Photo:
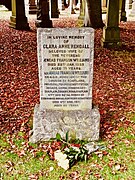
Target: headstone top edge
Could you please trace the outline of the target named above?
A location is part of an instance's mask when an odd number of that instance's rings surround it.
[[[50,31],[50,32],[54,30],[64,31],[67,30],[71,31],[72,30],[83,30],[84,32],[87,31],[88,32],[89,30],[90,33],[94,33],[95,30],[93,28],[89,27],[79,27],[81,28],[76,27],[72,27],[68,28],[69,27],[63,28],[58,28],[60,27],[56,28],[37,28],[37,31],[41,33],[45,31],[46,30]]]

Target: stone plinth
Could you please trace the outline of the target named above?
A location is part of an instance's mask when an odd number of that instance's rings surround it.
[[[101,45],[104,47],[117,47],[121,45],[120,38],[120,31],[119,27],[104,27],[103,30],[103,38],[101,40]]]
[[[37,35],[38,43],[38,62],[39,72],[40,94],[40,104],[35,107],[33,123],[33,134],[30,140],[32,142],[36,142],[40,140],[48,140],[51,138],[55,138],[57,133],[60,133],[62,137],[65,137],[65,133],[69,131],[69,137],[90,140],[98,140],[99,136],[99,132],[100,116],[99,112],[97,108],[92,108],[92,93],[93,71],[94,38],[94,30],[91,28],[49,28],[51,29],[43,28],[38,28]]]
[[[52,110],[47,110],[40,109],[40,105],[36,105],[35,109],[34,110],[33,129],[32,133],[33,133],[30,139],[30,141],[34,143],[40,141],[47,141],[51,138],[55,138],[57,133],[60,133],[63,138],[65,138],[65,134],[69,131],[69,137],[73,139],[75,138],[80,139],[92,141],[98,140],[99,139],[100,121],[100,116],[99,112],[97,108],[93,108],[92,110],[87,110],[83,111],[79,110],[68,111]]]

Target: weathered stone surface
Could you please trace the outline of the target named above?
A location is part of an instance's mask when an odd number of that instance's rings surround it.
[[[91,141],[98,140],[99,136],[99,132],[100,116],[99,112],[97,108],[92,108],[92,93],[93,71],[94,38],[94,30],[91,28],[50,28],[52,29],[44,28],[39,28],[37,33],[38,39],[38,61],[39,73],[40,95],[40,105],[36,105],[34,112],[33,127],[33,134],[29,141],[34,142],[43,140],[46,141],[51,138],[55,138],[57,133],[60,133],[63,138],[65,138],[66,133],[69,132],[69,137],[73,139],[77,138]]]
[[[65,134],[69,131],[69,138],[77,138],[85,140],[94,141],[99,139],[100,123],[100,116],[99,112],[97,108],[93,108],[92,110],[87,110],[83,111],[79,110],[68,111],[52,110],[47,110],[40,109],[40,107],[38,103],[35,107],[34,113],[33,126],[33,134],[31,138],[30,139],[31,142],[46,141],[50,139],[51,138],[55,138],[57,133],[60,133],[63,138],[65,138]]]
[[[37,34],[38,32],[38,59],[39,71],[40,93],[40,107],[47,109],[64,110],[73,110],[91,109],[92,105],[92,93],[93,71],[93,64],[94,42],[94,30],[91,28],[55,28],[50,29],[44,28],[39,28]]]
[[[116,47],[121,46],[120,37],[120,28],[118,27],[104,27],[103,30],[103,38],[101,40],[101,45],[106,48],[109,47]]]

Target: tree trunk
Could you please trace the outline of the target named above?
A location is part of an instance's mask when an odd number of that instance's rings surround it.
[[[101,0],[86,0],[86,10],[84,24],[86,26],[92,27],[96,29],[97,28],[103,28],[104,24],[102,20],[102,13],[101,4]]]

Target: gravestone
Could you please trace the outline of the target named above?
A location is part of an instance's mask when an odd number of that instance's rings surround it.
[[[59,18],[59,14],[58,5],[58,0],[51,0],[50,3],[51,19],[52,18]]]
[[[106,23],[104,27],[103,28],[103,36],[101,40],[101,45],[106,48],[117,47],[121,46],[120,37],[119,19],[119,1],[115,0],[108,0],[107,8]]]
[[[121,13],[120,21],[122,21],[126,22],[127,20],[125,6],[126,0],[122,0],[121,3],[121,11],[120,9]]]
[[[91,28],[38,28],[37,31],[38,57],[39,76],[40,92],[40,104],[36,105],[34,110],[33,127],[33,134],[30,139],[31,142],[36,142],[42,140],[48,140],[55,137],[58,132],[64,139],[66,132],[69,132],[69,137],[90,140],[98,140],[99,136],[99,132],[100,116],[99,112],[97,108],[92,108],[92,92],[93,70],[94,39],[94,30]]]
[[[37,27],[46,28],[51,28],[52,26],[52,21],[50,20],[49,9],[49,1],[47,0],[38,0],[37,3],[37,19],[35,23]]]
[[[20,1],[16,0],[12,0],[12,16],[11,14],[10,19],[9,26],[16,29],[21,30],[28,30],[30,29],[27,18],[25,15],[25,11],[24,0],[18,0]]]

